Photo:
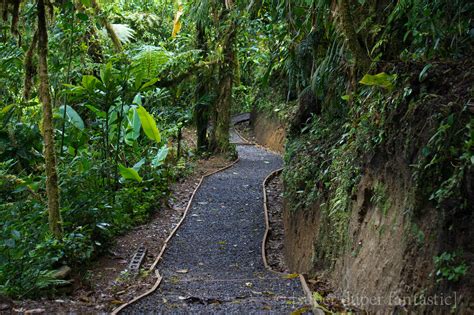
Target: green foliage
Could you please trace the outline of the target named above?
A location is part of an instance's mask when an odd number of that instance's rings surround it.
[[[393,83],[396,79],[396,75],[389,75],[384,72],[375,75],[365,74],[363,78],[358,82],[365,85],[373,86],[377,86],[390,90],[394,89],[393,88]]]
[[[102,37],[96,38],[106,64],[97,64],[92,62],[88,45],[93,45],[87,39],[94,30],[91,21],[95,19],[89,8],[82,14],[73,12],[71,3],[64,6],[59,8],[50,33],[50,66],[53,101],[56,105],[54,114],[61,198],[61,210],[64,220],[64,238],[56,241],[49,233],[46,211],[45,181],[42,151],[43,147],[41,136],[41,105],[37,103],[35,86],[30,100],[22,100],[23,64],[23,50],[8,42],[1,42],[0,50],[1,88],[0,107],[0,234],[0,295],[19,297],[36,297],[52,291],[64,282],[54,278],[55,270],[63,265],[73,266],[75,270],[82,270],[98,255],[109,247],[115,236],[124,233],[134,225],[145,223],[162,198],[168,198],[169,183],[186,172],[188,162],[184,159],[177,161],[170,154],[178,128],[182,128],[189,110],[179,104],[188,104],[189,96],[181,96],[175,91],[156,87],[156,83],[171,71],[178,75],[196,61],[196,53],[183,47],[177,54],[157,47],[148,57],[145,43],[136,41],[143,38],[143,34],[133,34],[133,28],[117,22],[112,25],[129,50],[122,54],[115,54]],[[158,50],[168,56],[160,65],[153,54]],[[168,45],[155,38],[155,42],[163,47]],[[28,33],[25,38],[28,45],[32,35]],[[146,36],[155,36],[153,31]]]
[[[438,282],[444,280],[455,282],[459,281],[461,277],[465,275],[469,269],[465,262],[459,262],[459,254],[447,252],[442,252],[439,256],[435,256],[434,260],[436,272],[435,274],[438,280]]]
[[[137,112],[141,122],[142,127],[144,131],[148,138],[158,143],[162,142],[161,141],[161,136],[156,125],[156,123],[153,117],[146,110],[142,105],[137,108]]]
[[[64,264],[83,266],[111,243],[114,236],[147,219],[159,199],[167,196],[169,183],[189,171],[185,153],[178,160],[175,146],[198,103],[212,112],[225,43],[230,20],[238,26],[235,46],[236,60],[234,67],[233,112],[257,110],[269,113],[286,122],[305,111],[303,120],[288,141],[284,176],[292,211],[301,211],[317,205],[323,214],[319,256],[332,263],[346,244],[352,199],[368,160],[395,147],[413,164],[415,193],[422,200],[427,196],[438,208],[456,211],[469,207],[462,190],[463,182],[473,168],[474,127],[472,118],[466,119],[467,107],[462,110],[436,98],[445,107],[430,111],[427,100],[440,91],[429,92],[440,59],[458,59],[468,56],[472,48],[472,4],[461,0],[407,0],[391,2],[357,1],[349,3],[356,43],[361,44],[372,64],[369,75],[354,66],[354,52],[349,49],[338,3],[327,1],[235,1],[233,10],[226,12],[222,3],[214,1],[191,1],[183,3],[182,28],[177,37],[172,37],[173,19],[179,4],[172,1],[136,0],[99,1],[103,11],[96,15],[89,0],[80,1],[86,7],[78,11],[73,0],[55,2],[49,32],[49,67],[57,144],[58,164],[65,235],[61,242],[52,238],[47,230],[45,184],[41,132],[42,112],[34,85],[28,99],[23,98],[23,82],[36,83],[36,58],[34,53],[31,77],[25,80],[24,61],[35,31],[34,1],[23,1],[21,8],[20,37],[9,32],[11,19],[7,10],[7,21],[1,21],[0,46],[0,199],[0,294],[15,296],[38,295],[44,289],[60,284],[53,276],[53,270]],[[389,192],[381,181],[375,184],[372,201],[386,214],[391,205]],[[415,142],[420,132],[418,111],[424,111],[434,130],[426,142]],[[124,46],[124,51],[117,54],[103,29],[105,19],[109,21]],[[416,82],[404,79],[403,66],[391,66],[399,61],[419,64]],[[196,83],[207,85],[209,91],[195,99]],[[455,279],[462,269],[442,271],[442,277]],[[204,40],[196,45],[196,27],[205,31]],[[303,92],[312,95],[310,103],[296,101]],[[405,142],[401,145],[390,142],[399,131]],[[439,266],[451,265],[450,257],[439,258]],[[420,144],[424,147],[418,153],[409,148]]]
[[[138,173],[138,171],[132,168],[128,168],[121,164],[119,164],[119,171],[123,178],[126,179],[134,180],[138,182],[142,182],[143,180],[143,179]]]

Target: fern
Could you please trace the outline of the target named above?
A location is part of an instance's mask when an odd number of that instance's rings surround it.
[[[172,54],[164,49],[163,47],[145,45],[141,46],[136,54],[132,59],[133,61],[132,66],[134,70],[135,75],[141,74],[146,78],[150,79],[158,76],[162,71],[171,58]]]
[[[5,46],[0,44],[0,67],[7,67],[12,65],[13,64],[21,64],[21,62],[22,50],[16,46]]]
[[[189,68],[197,63],[199,59],[200,50],[190,50],[179,53],[173,53],[162,47],[145,45],[136,50],[134,55],[132,58],[133,62],[132,65],[135,77],[136,76],[140,75],[146,78],[150,79],[158,77],[163,73],[173,73],[173,75],[178,75],[181,73],[186,72]]]

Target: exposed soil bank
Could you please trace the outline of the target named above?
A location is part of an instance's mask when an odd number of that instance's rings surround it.
[[[286,133],[284,124],[275,117],[266,113],[254,111],[251,114],[250,125],[254,133],[255,139],[257,143],[275,152],[282,154],[284,151],[284,147],[285,143]]]
[[[472,302],[473,291],[474,217],[474,167],[464,158],[472,155],[472,113],[469,109],[473,91],[473,62],[465,61],[458,64],[437,64],[432,66],[429,79],[419,82],[422,65],[397,65],[387,71],[399,73],[411,93],[410,97],[385,92],[367,99],[358,115],[348,115],[339,125],[326,117],[319,117],[310,133],[293,136],[286,156],[285,185],[285,254],[288,267],[293,270],[329,279],[333,287],[338,287],[338,295],[350,303],[370,311],[388,313],[408,310],[417,313],[474,313]],[[354,128],[347,133],[343,128],[348,125]],[[369,143],[374,139],[381,139],[376,145]]]

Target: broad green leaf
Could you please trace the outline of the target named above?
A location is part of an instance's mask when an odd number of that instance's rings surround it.
[[[95,90],[97,87],[101,85],[101,83],[95,76],[89,75],[84,75],[81,82],[83,87],[88,90],[91,91]]]
[[[66,118],[68,122],[69,122],[77,128],[81,130],[85,129],[84,128],[84,123],[81,117],[80,116],[71,106],[67,105],[59,107],[58,111],[62,118],[63,116],[64,118],[64,108],[66,108]]]
[[[142,178],[135,169],[126,167],[122,164],[119,164],[119,171],[122,177],[126,179],[138,181],[136,182],[142,182],[143,179]]]
[[[397,76],[395,75],[389,75],[384,72],[375,75],[365,74],[363,78],[358,82],[365,85],[374,86],[378,86],[389,90],[393,89],[393,82],[396,80]]]
[[[156,79],[153,79],[147,82],[141,86],[140,90],[143,90],[149,87],[154,85],[155,83],[159,81],[159,78],[154,78]]]
[[[91,5],[91,0],[81,0],[81,2],[84,6],[89,7],[91,7],[92,3]]]
[[[125,138],[125,142],[129,145],[133,145],[134,142],[138,139],[140,135],[141,125],[140,119],[138,115],[137,111],[135,107],[131,107],[128,112],[127,117],[127,124]]]
[[[350,95],[346,95],[348,94],[345,95],[341,97],[342,100],[349,101],[350,97]]]
[[[135,77],[134,84],[134,89],[137,91],[139,91],[143,83],[144,72],[138,72]]]
[[[162,142],[161,141],[161,136],[156,124],[156,123],[152,115],[148,113],[144,107],[140,105],[137,109],[137,112],[139,116],[141,123],[143,129],[148,138],[158,143]]]
[[[169,152],[169,148],[166,146],[162,146],[164,147],[161,147],[156,156],[152,159],[151,164],[154,167],[158,167],[162,165],[166,158]]]
[[[101,68],[100,73],[100,77],[102,81],[102,83],[108,88],[106,89],[110,89],[114,83],[113,80],[113,70],[112,63],[110,62]]]
[[[139,93],[134,97],[133,102],[133,103],[138,105],[141,106],[142,106],[142,101],[141,94]]]

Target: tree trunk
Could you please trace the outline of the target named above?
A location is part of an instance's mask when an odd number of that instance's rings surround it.
[[[351,13],[350,1],[346,0],[339,0],[339,13],[341,21],[341,25],[345,36],[347,40],[348,46],[354,57],[356,66],[361,70],[366,72],[370,67],[370,62],[371,62],[367,53],[359,41],[358,36],[356,32]]]
[[[232,93],[234,75],[235,61],[235,56],[234,45],[236,33],[236,26],[235,22],[231,22],[223,44],[224,61],[219,68],[219,83],[217,93],[217,98],[215,104],[215,111],[216,117],[214,138],[212,145],[215,152],[230,152],[232,148],[229,141],[229,132],[231,119]]]
[[[96,0],[91,0],[92,7],[94,8],[96,14],[100,16],[100,20],[101,22],[104,26],[112,41],[114,45],[114,47],[117,52],[121,52],[123,51],[123,47],[115,31],[112,26],[108,21],[107,18],[103,17],[101,8],[100,7]]]
[[[44,0],[38,0],[37,6],[38,22],[38,43],[39,75],[40,82],[39,91],[39,95],[43,108],[43,127],[44,149],[46,176],[46,190],[48,201],[49,225],[51,233],[58,239],[62,237],[62,222],[60,212],[58,178],[56,167],[56,161],[54,139],[54,134],[53,119],[50,90],[49,84],[47,55],[48,53],[48,39],[46,17]]]
[[[24,62],[24,68],[25,74],[24,81],[24,88],[23,95],[24,101],[28,101],[30,98],[32,88],[34,84],[34,77],[37,71],[36,66],[34,60],[34,54],[37,48],[38,40],[38,30],[36,30],[33,37],[30,45],[25,55]]]
[[[213,146],[215,151],[220,152],[227,152],[231,151],[231,146],[229,140],[230,118],[230,112],[232,104],[232,92],[233,70],[231,65],[222,65],[220,69],[221,74],[219,74],[219,88],[215,107],[216,113],[216,126],[215,137]],[[229,49],[233,51],[226,51],[226,58],[230,61],[234,59],[234,54],[233,49]]]
[[[198,72],[195,97],[196,96],[195,118],[197,137],[197,151],[202,152],[207,151],[209,145],[207,135],[207,130],[209,118],[208,102],[204,99],[209,93],[209,86],[207,77],[204,69]],[[197,23],[196,29],[197,33],[197,48],[201,50],[201,56],[204,60],[207,56],[208,50],[204,25],[201,23]]]

